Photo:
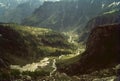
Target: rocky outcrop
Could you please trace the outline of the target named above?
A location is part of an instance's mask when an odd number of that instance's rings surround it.
[[[101,69],[111,68],[120,63],[120,53],[119,55],[120,51],[120,24],[116,24],[112,25],[107,25],[95,27],[90,34],[90,35],[87,41],[86,50],[81,56],[80,54],[80,59],[79,61],[75,63],[70,66],[65,67],[68,69],[62,68],[63,72],[65,69],[65,72],[72,75],[75,74],[79,74],[90,73],[97,70],[103,70]],[[112,70],[111,71],[112,73]]]

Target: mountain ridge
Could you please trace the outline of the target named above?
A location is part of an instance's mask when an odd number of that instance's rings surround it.
[[[95,17],[99,15],[105,13],[103,12],[111,11],[113,9],[118,9],[120,7],[119,0],[113,0],[107,1],[101,0],[103,1],[95,0],[96,1],[90,0],[76,0],[74,1],[65,1],[53,2],[55,3],[51,2],[46,2],[41,6],[37,9],[35,10],[31,16],[24,19],[22,23],[22,24],[26,25],[37,26],[41,26],[50,28],[60,31],[64,31],[66,29],[68,31],[72,29],[78,30],[77,29],[81,30],[85,27],[87,23],[90,19]],[[111,5],[113,6],[110,6]]]

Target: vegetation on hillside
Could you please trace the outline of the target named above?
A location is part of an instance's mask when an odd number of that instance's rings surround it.
[[[0,53],[1,57],[0,57],[4,62],[5,60],[6,67],[9,64],[27,64],[25,63],[36,61],[38,59],[40,59],[46,56],[58,56],[62,54],[68,54],[72,53],[73,50],[75,46],[74,45],[69,43],[64,35],[57,32],[52,31],[51,29],[39,28],[24,26],[22,26],[14,24],[1,24],[0,27],[0,51],[1,49]],[[24,58],[25,57],[27,58]]]

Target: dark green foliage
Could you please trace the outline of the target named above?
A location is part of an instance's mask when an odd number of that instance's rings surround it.
[[[40,77],[43,76],[49,76],[50,72],[45,70],[37,70],[39,71],[29,72],[31,71],[26,71],[22,73],[23,77],[25,75],[28,75],[34,78]]]
[[[62,50],[64,51],[60,50],[56,50],[52,55],[57,56],[70,54],[73,52],[69,50]]]
[[[8,71],[0,71],[0,81],[10,80],[11,75],[10,74]]]
[[[28,77],[25,76],[29,76],[33,78],[31,79],[35,79],[40,77],[49,76],[50,72],[45,70],[38,70],[33,72],[27,71],[21,72],[18,70],[13,69],[9,71],[5,71],[5,70],[0,72],[0,81],[6,81],[18,79],[23,79]]]
[[[41,59],[46,56],[58,56],[62,54],[64,54],[71,53],[73,49],[75,46],[67,41],[67,37],[62,34],[53,31],[49,29],[39,28],[28,27],[22,26],[15,24],[0,24],[0,35],[1,33],[0,40],[0,58],[2,61],[0,60],[0,66],[1,68],[4,64],[4,67],[6,67],[10,64],[19,64],[23,65],[27,63],[35,61],[39,59]]]
[[[11,71],[10,69],[10,75],[16,77],[14,78],[18,78],[20,76],[21,72],[20,71],[16,69],[12,69]]]
[[[50,31],[52,32],[46,33],[40,37],[43,39],[41,39],[41,43],[42,41],[44,45],[52,46],[53,47],[66,48],[71,48],[72,44],[68,43],[67,38],[67,37],[62,34],[56,32]],[[64,40],[64,41],[63,42],[63,40]],[[70,45],[71,45],[71,46],[70,47]]]

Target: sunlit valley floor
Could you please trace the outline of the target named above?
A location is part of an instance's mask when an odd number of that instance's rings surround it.
[[[78,47],[77,42],[74,41],[78,38],[71,35],[73,34],[70,34],[69,36],[69,31],[66,35],[65,33],[61,34],[48,29],[42,28],[35,28],[26,26],[22,26],[15,24],[1,24],[0,27],[1,37],[0,35],[1,47],[2,51],[0,52],[1,56],[0,60],[1,68],[0,79],[1,81],[12,80],[17,81],[22,80],[26,81],[26,80],[41,81],[45,80],[54,81],[54,79],[58,81],[67,80],[72,80],[68,75],[64,73],[60,73],[57,69],[57,64],[61,64],[65,62],[65,61],[72,60],[68,62],[70,63],[65,63],[67,64],[72,63],[78,61],[79,58],[76,59],[76,57],[80,55],[85,49],[83,45],[81,43],[81,47]],[[1,54],[5,53],[4,54],[4,55]],[[34,47],[33,45],[34,43]]]
[[[115,65],[113,66],[109,65],[102,63],[102,64],[108,66],[103,68],[98,68],[101,63],[97,65],[102,57],[104,63],[105,61],[106,63],[106,58],[103,58],[106,56],[98,56],[100,57],[95,56],[95,59],[93,54],[97,54],[95,51],[98,50],[91,49],[91,47],[94,44],[90,42],[94,41],[91,37],[89,41],[91,45],[86,47],[84,44],[78,43],[76,41],[78,37],[75,33],[68,32],[63,34],[55,32],[53,30],[42,28],[37,28],[25,26],[21,26],[16,24],[1,24],[0,27],[0,45],[1,43],[0,49],[2,49],[2,51],[0,51],[1,56],[0,57],[0,81],[113,81],[116,77],[116,72],[115,74],[117,64],[113,64],[117,62],[114,60],[118,57],[109,57],[107,60],[112,61],[107,63],[109,63]],[[110,26],[106,26],[104,30],[108,31],[107,30],[107,29],[112,30],[110,31],[115,32],[119,26],[120,25],[108,25]],[[98,45],[99,47],[98,49],[102,51],[101,44],[99,44],[101,40],[100,39],[93,43],[96,43],[95,45]],[[96,37],[105,33],[105,36],[109,36],[110,33],[103,32],[102,34],[100,33],[96,33]],[[103,27],[102,28],[101,26],[99,31],[99,26],[98,29],[92,32],[101,31]],[[89,55],[85,56],[82,54],[86,53],[87,51]],[[89,48],[92,53],[92,54],[89,54]],[[82,64],[83,61],[84,63],[83,66],[78,64]],[[113,30],[112,27],[116,28],[116,30]],[[116,44],[111,44],[109,45],[113,46]],[[114,39],[118,39],[115,37],[113,36]],[[107,40],[102,38],[103,41]],[[119,32],[113,34],[115,34],[115,35]],[[90,36],[93,36],[94,32],[93,34]],[[111,41],[114,42],[114,41],[115,40]],[[108,53],[111,54],[113,53]],[[93,60],[90,59],[92,58]]]

